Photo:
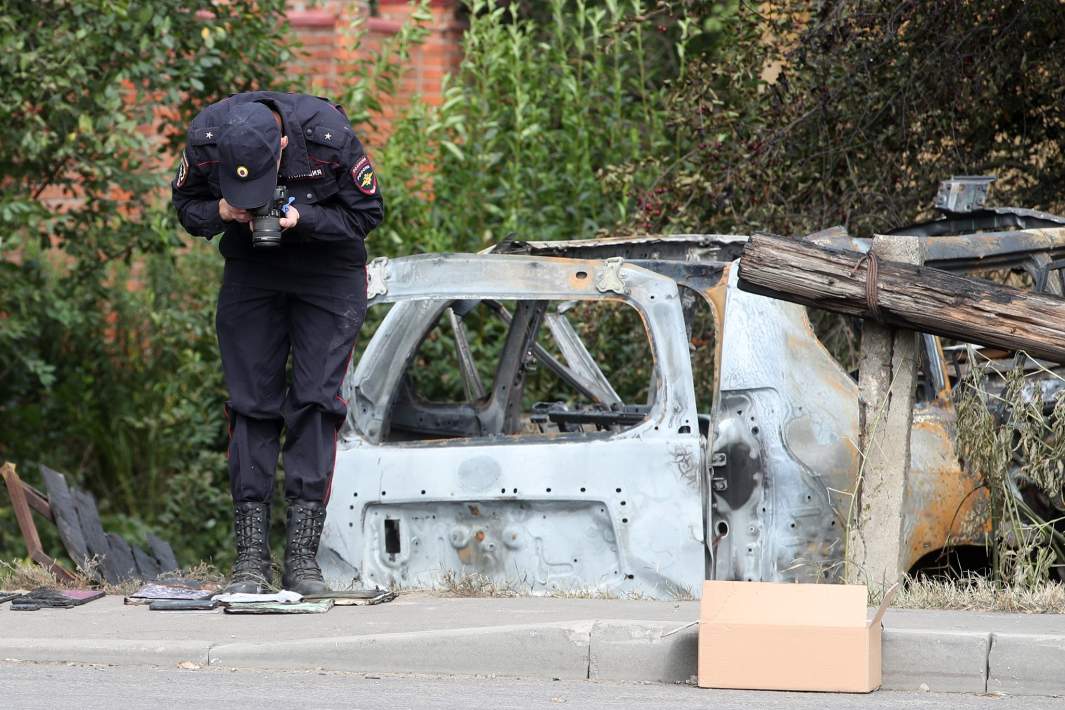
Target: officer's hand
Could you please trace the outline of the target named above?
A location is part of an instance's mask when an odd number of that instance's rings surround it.
[[[236,221],[244,223],[248,223],[252,220],[252,216],[250,212],[244,209],[236,208],[232,206],[223,198],[219,200],[219,216],[224,222]]]
[[[299,220],[300,216],[298,211],[295,206],[290,204],[284,216],[280,218],[279,223],[283,230],[284,229],[295,227]]]

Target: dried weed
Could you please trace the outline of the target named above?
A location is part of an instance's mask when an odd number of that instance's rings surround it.
[[[1065,510],[1065,397],[1058,397],[1052,406],[1044,403],[1043,381],[1061,376],[1022,355],[1016,366],[1008,370],[985,358],[976,364],[977,352],[969,348],[969,361],[975,365],[957,387],[956,396],[959,453],[965,465],[978,473],[989,493],[992,533],[990,540],[993,580],[1009,588],[1037,590],[1046,584],[1053,569],[1065,562],[1065,537],[1056,526]],[[1003,384],[1000,392],[992,391],[991,382]]]
[[[954,580],[932,579],[909,579],[899,591],[892,603],[892,607],[906,609],[929,609],[1024,613],[1029,614],[1046,613],[1065,614],[1065,584],[1047,581],[1026,586],[1001,585],[985,577],[972,576]],[[870,589],[870,605],[875,606],[880,603],[881,593]]]
[[[32,562],[25,560],[14,560],[10,562],[0,561],[0,590],[9,591],[27,591],[41,587],[64,588],[89,588],[102,590],[109,594],[126,596],[133,593],[143,584],[143,580],[135,579],[115,584],[101,583],[95,580],[97,563],[92,561],[88,570],[79,570],[74,573],[75,579],[71,582],[65,582],[58,579],[48,570]],[[158,579],[159,583],[165,583],[167,579],[194,579],[211,582],[222,582],[226,578],[217,568],[207,562],[200,562],[189,567],[160,575]]]
[[[637,591],[624,592],[578,587],[561,587],[549,589],[536,588],[526,580],[509,580],[501,581],[476,572],[462,574],[452,570],[447,570],[442,573],[436,586],[428,591],[447,596],[470,598],[496,598],[541,597],[575,599],[645,600],[653,598]],[[669,590],[669,597],[674,601],[691,601],[696,598],[690,588],[676,588]]]

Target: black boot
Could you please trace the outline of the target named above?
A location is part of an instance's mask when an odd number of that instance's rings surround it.
[[[329,591],[323,580],[323,576],[316,560],[316,556],[326,514],[325,506],[319,502],[292,500],[289,504],[287,515],[287,537],[282,584],[284,589],[294,591],[302,595],[321,594]]]
[[[270,519],[270,507],[267,503],[247,502],[234,505],[234,525],[237,553],[230,584],[224,589],[224,593],[268,593],[271,577],[271,564],[268,540]]]

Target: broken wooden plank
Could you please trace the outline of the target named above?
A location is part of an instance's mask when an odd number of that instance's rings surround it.
[[[152,554],[158,562],[161,572],[167,572],[179,570],[179,566],[172,548],[170,544],[153,533],[149,533],[146,537],[147,543]]]
[[[111,557],[110,545],[101,523],[94,497],[90,493],[74,487],[71,492],[76,508],[79,522],[89,553],[96,559],[105,580],[111,584],[115,584],[121,581],[121,577]]]
[[[64,475],[45,466],[40,467],[48,494],[48,498],[60,539],[74,564],[85,574],[91,574],[91,556],[82,531],[74,501]]]
[[[61,581],[73,582],[76,577],[56,560],[45,553],[34,521],[27,491],[28,486],[21,481],[13,464],[6,462],[0,470],[9,494],[16,519],[24,539],[29,557],[35,562],[46,568]]]
[[[739,263],[739,287],[746,291],[855,316],[877,319],[884,323],[982,345],[1025,351],[1028,355],[1065,364],[1065,298],[1022,290],[926,267],[879,260],[872,298],[867,293],[866,281],[872,259],[860,253],[820,247],[802,240],[756,235],[749,239]]]
[[[54,522],[54,515],[47,496],[46,496],[32,486],[23,481],[21,485],[25,494],[26,500],[30,508],[38,513],[50,522]]]

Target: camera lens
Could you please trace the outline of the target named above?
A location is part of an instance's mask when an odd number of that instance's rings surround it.
[[[261,215],[256,212],[253,218],[253,224],[252,245],[257,248],[273,248],[281,245],[281,233],[280,218],[272,209],[267,214]]]
[[[281,246],[281,232],[280,219],[282,215],[281,207],[287,203],[287,190],[285,186],[277,185],[274,191],[273,197],[269,202],[253,211],[253,222],[252,245],[256,248],[275,248]]]

